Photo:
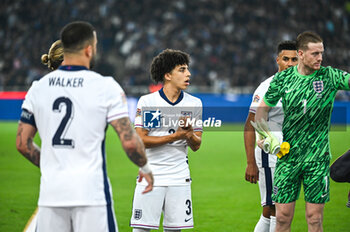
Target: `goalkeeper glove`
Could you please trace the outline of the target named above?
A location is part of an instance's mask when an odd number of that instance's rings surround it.
[[[260,122],[256,122],[250,121],[251,124],[255,129],[259,135],[260,138],[264,139],[263,148],[264,152],[269,153],[267,154],[277,155],[280,150],[280,143],[279,141],[273,133],[271,133],[267,124],[265,120],[262,119]]]

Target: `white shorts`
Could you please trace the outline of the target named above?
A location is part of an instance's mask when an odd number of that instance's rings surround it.
[[[272,196],[273,180],[274,175],[275,167],[259,167],[259,187],[261,198],[261,204],[263,207],[266,206],[270,206],[276,204],[272,201],[271,194]]]
[[[170,230],[186,229],[193,228],[193,215],[191,193],[191,185],[177,186],[155,186],[151,192],[144,194],[142,192],[146,186],[140,185],[136,185],[133,203],[133,209],[130,224],[131,227],[152,229],[158,229],[162,211],[163,213],[163,228]]]
[[[37,221],[37,228],[36,232],[48,232],[46,231],[55,232],[72,232],[70,231],[79,232],[118,232],[113,206],[109,205],[110,206],[91,206],[69,207],[47,207],[39,206],[38,216]]]

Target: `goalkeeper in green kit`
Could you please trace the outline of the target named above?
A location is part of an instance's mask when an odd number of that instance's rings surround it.
[[[329,165],[331,158],[329,140],[330,119],[334,100],[338,90],[349,90],[349,74],[344,71],[330,67],[321,66],[322,58],[324,51],[323,41],[317,33],[307,31],[298,35],[296,42],[298,57],[298,65],[276,74],[271,83],[269,88],[257,110],[255,119],[257,123],[267,121],[267,115],[270,108],[276,105],[281,98],[284,112],[284,120],[282,129],[284,141],[290,144],[289,152],[277,160],[272,198],[276,203],[276,231],[290,231],[295,207],[295,203],[299,196],[302,183],[303,185],[306,204],[306,218],[308,226],[308,231],[322,231],[324,204],[330,200],[329,191],[329,180],[330,170]]]

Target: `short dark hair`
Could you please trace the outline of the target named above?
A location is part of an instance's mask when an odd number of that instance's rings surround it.
[[[278,56],[280,54],[282,50],[297,50],[296,47],[296,43],[295,41],[285,40],[287,41],[283,41],[279,43],[277,48],[277,52]]]
[[[151,64],[150,71],[151,78],[154,82],[158,83],[159,82],[164,82],[164,77],[166,73],[170,73],[177,65],[188,65],[190,60],[190,56],[186,53],[179,50],[167,49],[165,49],[159,54],[155,57],[154,56],[153,60]]]
[[[95,29],[94,28],[90,23],[82,21],[76,21],[68,24],[62,29],[61,34],[61,39],[63,46],[64,52],[73,53],[79,51],[84,48],[87,44],[92,44],[94,37],[94,33]]]
[[[314,32],[310,31],[307,31],[303,32],[297,36],[296,44],[297,50],[304,50],[308,49],[308,43],[318,43],[323,42],[322,38],[317,34]]]

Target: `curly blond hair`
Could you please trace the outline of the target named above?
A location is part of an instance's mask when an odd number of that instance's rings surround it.
[[[63,60],[63,46],[61,40],[56,40],[51,46],[49,50],[48,54],[43,54],[41,57],[41,62],[45,65],[47,65],[49,69],[54,70],[56,70],[61,64]]]

